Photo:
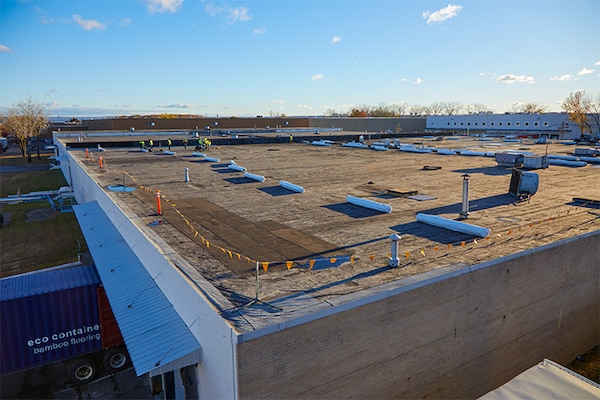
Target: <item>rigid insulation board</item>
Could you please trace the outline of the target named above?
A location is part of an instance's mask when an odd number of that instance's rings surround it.
[[[5,278],[0,280],[0,313],[2,320],[0,327],[0,375],[33,367],[83,354],[101,350],[101,337],[97,290],[99,279],[93,266],[85,266],[44,271]]]

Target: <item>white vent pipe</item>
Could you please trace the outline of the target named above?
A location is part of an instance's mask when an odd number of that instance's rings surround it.
[[[280,182],[280,186],[291,191],[297,192],[300,193],[304,193],[305,190],[304,189],[302,186],[296,185],[286,181],[282,180]]]
[[[431,225],[455,231],[479,237],[488,237],[491,229],[469,224],[464,222],[453,220],[449,220],[442,217],[431,215],[426,214],[418,213],[416,217],[417,221]]]
[[[349,203],[363,207],[387,213],[392,213],[392,207],[388,204],[376,202],[371,200],[360,198],[349,195],[348,194],[346,199]]]

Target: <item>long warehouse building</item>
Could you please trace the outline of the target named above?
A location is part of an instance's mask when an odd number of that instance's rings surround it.
[[[86,137],[89,149],[74,149],[78,133],[54,133],[58,161],[77,198],[75,211],[137,373],[172,386],[179,398],[477,398],[494,389],[546,358],[563,365],[600,342],[600,223],[598,208],[600,171],[594,159],[570,166],[556,165],[526,172],[499,165],[491,155],[502,152],[570,155],[574,146],[526,142],[479,141],[468,137],[437,139],[414,138],[391,142],[344,145],[333,136],[326,140],[246,145],[219,145],[202,152],[192,146],[167,148],[168,139],[187,135],[157,132],[139,138],[126,137],[123,147],[97,148],[98,137]],[[448,229],[446,222],[482,228],[485,234]],[[131,143],[153,138],[154,150],[131,148]],[[441,227],[422,221],[423,214],[445,221]],[[535,177],[533,186],[524,185],[525,178]]]

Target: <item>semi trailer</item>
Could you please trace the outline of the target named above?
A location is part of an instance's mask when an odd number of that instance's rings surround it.
[[[101,370],[112,373],[128,368],[130,361],[122,336],[111,309],[96,269],[93,265],[74,265],[57,267],[8,277],[0,279],[0,372],[2,376],[16,372],[57,362],[62,362],[69,377],[76,385],[92,381]]]

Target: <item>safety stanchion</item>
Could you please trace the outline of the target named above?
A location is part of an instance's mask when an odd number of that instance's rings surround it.
[[[162,215],[161,204],[161,200],[160,191],[158,190],[156,190],[156,195],[157,211],[157,215]]]

